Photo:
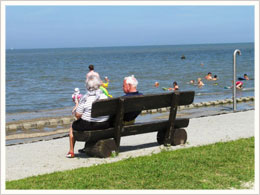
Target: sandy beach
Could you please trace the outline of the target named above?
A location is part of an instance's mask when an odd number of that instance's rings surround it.
[[[7,181],[19,179],[41,174],[49,173],[82,167],[86,167],[98,164],[114,162],[131,157],[146,155],[160,152],[163,147],[158,145],[156,141],[156,132],[146,134],[123,137],[121,140],[120,154],[116,157],[112,158],[103,159],[88,157],[84,154],[78,154],[76,151],[84,146],[84,142],[77,142],[75,148],[76,157],[73,159],[67,159],[65,156],[69,149],[69,142],[68,137],[25,144],[6,146],[6,179]],[[182,146],[175,146],[170,148],[173,150],[209,144],[217,142],[235,140],[241,138],[246,138],[254,136],[254,117],[255,111],[253,110],[248,111],[211,116],[191,119],[189,125],[186,129],[188,135],[188,139],[186,144]]]

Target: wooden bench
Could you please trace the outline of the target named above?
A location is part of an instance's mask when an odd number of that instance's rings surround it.
[[[148,133],[157,131],[157,140],[158,144],[170,145],[175,145],[184,144],[187,139],[187,133],[183,128],[187,127],[189,123],[189,119],[187,118],[176,119],[177,107],[183,105],[188,105],[193,102],[195,93],[194,91],[185,91],[181,92],[175,92],[151,95],[133,96],[126,96],[104,100],[100,100],[92,104],[92,117],[104,116],[107,115],[114,116],[113,124],[111,128],[105,129],[86,131],[73,131],[74,137],[76,141],[82,141],[87,142],[86,147],[86,154],[89,156],[102,157],[102,158],[110,156],[112,151],[119,152],[120,140],[122,136],[127,136]],[[139,123],[135,123],[131,125],[124,125],[123,118],[125,113],[153,109],[163,108],[165,107],[170,107],[169,115],[169,119]]]

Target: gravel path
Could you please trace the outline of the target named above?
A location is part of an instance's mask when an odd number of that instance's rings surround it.
[[[101,159],[97,158],[90,158],[83,154],[77,154],[77,150],[84,146],[84,142],[77,142],[75,148],[76,158],[72,159],[67,159],[65,156],[69,149],[69,142],[68,137],[53,140],[36,142],[35,143],[7,146],[6,149],[6,165],[5,173],[7,181],[14,180],[36,175],[77,168],[89,166],[102,163],[113,162],[132,157],[147,155],[160,152],[163,146],[158,146],[156,139],[156,132],[151,133],[124,137],[121,140],[120,155],[114,158]],[[191,119],[189,125],[186,129],[188,136],[187,145],[171,147],[172,150],[189,147],[209,144],[221,141],[235,140],[241,138],[245,138],[254,136],[254,116],[255,110],[250,111],[226,114],[214,116],[197,118]]]

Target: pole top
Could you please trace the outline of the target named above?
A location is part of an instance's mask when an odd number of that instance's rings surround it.
[[[241,51],[238,49],[237,48],[234,52],[234,57],[236,54],[241,55]]]

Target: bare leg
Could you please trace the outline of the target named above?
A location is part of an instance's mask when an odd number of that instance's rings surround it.
[[[74,141],[73,131],[72,127],[70,127],[69,136],[70,150],[68,151],[74,153],[75,139]]]

